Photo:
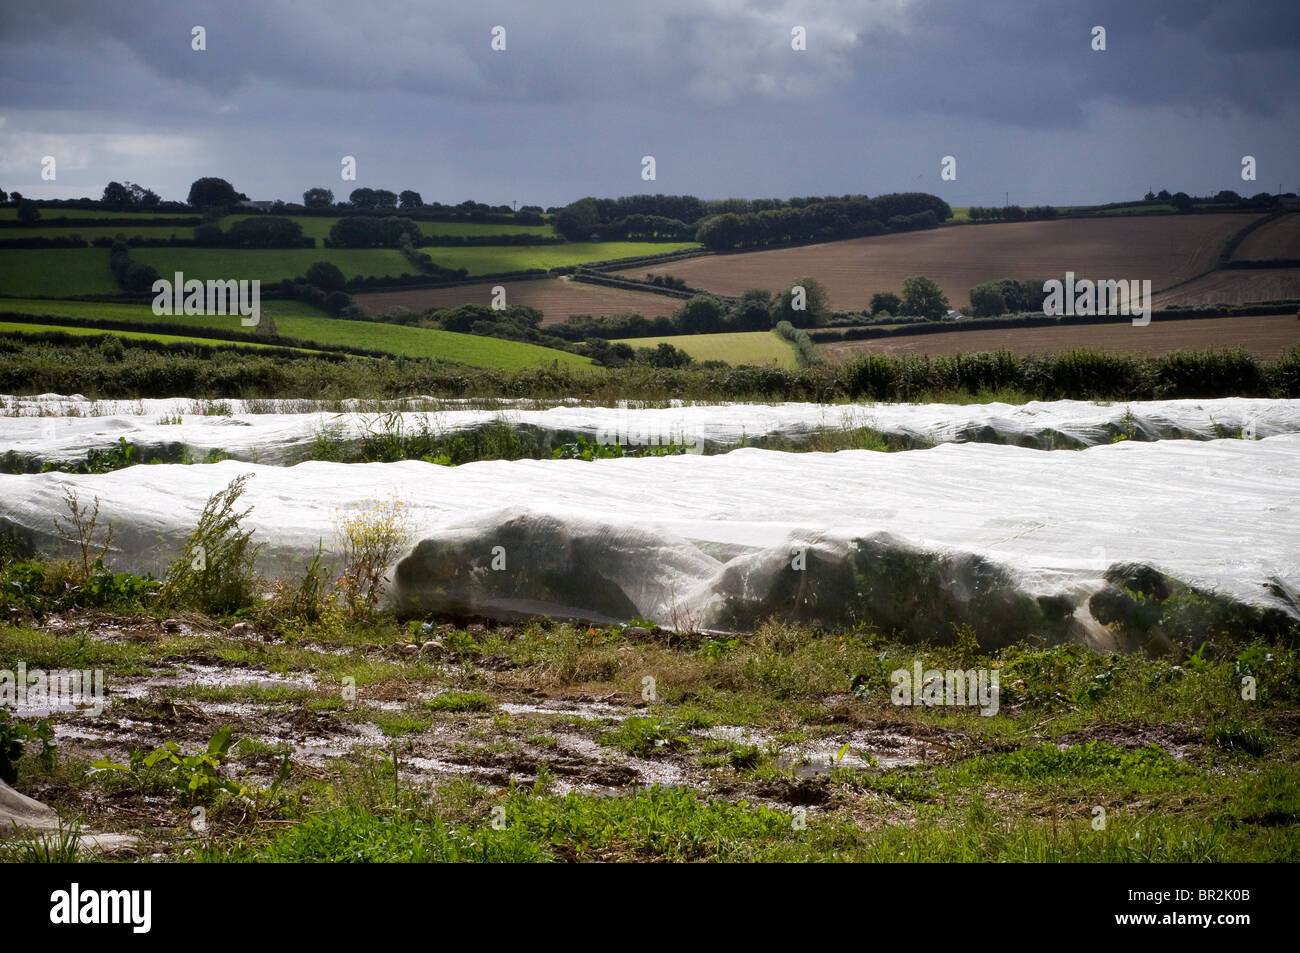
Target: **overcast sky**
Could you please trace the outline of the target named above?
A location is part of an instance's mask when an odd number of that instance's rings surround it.
[[[756,0],[618,0],[443,3],[426,0],[223,0],[207,4],[173,0],[0,0],[0,187],[35,197],[99,196],[108,180],[131,180],[181,201],[197,176],[220,175],[254,199],[298,200],[306,187],[327,186],[341,199],[356,186],[419,190],[426,201],[561,205],[585,195],[688,193],[711,198],[929,191],[956,205],[981,204],[1077,204],[1139,198],[1148,188],[1203,193],[1228,188],[1247,194],[1300,187],[1300,3],[1295,0],[870,0],[763,2]],[[341,181],[341,157],[357,157],[357,181]],[[1241,181],[1241,159],[1257,158],[1258,182]],[[939,179],[944,155],[956,157],[956,181]],[[41,181],[41,159],[57,159],[57,181]],[[656,157],[656,181],[640,178],[645,154]],[[206,28],[206,51],[191,50],[193,26]],[[1092,51],[1092,27],[1106,28],[1106,51]],[[795,26],[806,28],[806,51],[790,48]],[[506,51],[490,48],[495,26],[505,27]]]

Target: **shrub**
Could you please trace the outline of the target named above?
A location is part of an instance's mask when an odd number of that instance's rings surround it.
[[[305,276],[308,283],[327,292],[340,291],[346,286],[346,278],[341,270],[334,263],[327,261],[318,261],[309,267]]]
[[[402,509],[403,504],[395,499],[387,501],[372,501],[370,507],[357,513],[339,516],[336,521],[336,537],[341,551],[343,566],[339,587],[352,614],[356,615],[375,607],[382,595],[387,572],[409,541],[411,530]]]
[[[235,507],[251,474],[242,474],[208,499],[183,554],[169,569],[159,594],[160,604],[170,607],[189,607],[216,614],[233,612],[253,604],[257,598],[257,579],[254,564],[261,547],[252,543],[252,531],[239,528],[241,523],[251,510],[236,511]]]

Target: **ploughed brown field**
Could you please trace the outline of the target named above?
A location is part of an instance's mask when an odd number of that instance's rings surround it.
[[[1289,213],[1257,229],[1248,235],[1237,248],[1232,256],[1234,260],[1300,259],[1300,213]]]
[[[571,315],[605,316],[635,311],[647,317],[671,315],[682,303],[681,299],[645,292],[629,291],[561,278],[507,282],[486,282],[447,288],[422,289],[356,294],[352,298],[368,313],[381,314],[396,304],[417,312],[433,308],[455,307],[464,304],[491,305],[493,288],[500,283],[506,288],[506,304],[530,306],[543,312],[543,325],[562,323]]]
[[[1265,269],[1219,269],[1164,293],[1153,296],[1153,308],[1158,309],[1177,305],[1234,304],[1285,299],[1300,299],[1300,268],[1269,268]]]
[[[1181,349],[1197,349],[1241,347],[1263,359],[1275,359],[1286,349],[1300,343],[1300,322],[1295,315],[1277,315],[1178,320],[1163,320],[1155,314],[1149,326],[1136,327],[1128,323],[948,332],[817,345],[827,361],[840,364],[867,352],[895,355],[918,354],[937,356],[1006,349],[1018,355],[1032,355],[1086,348],[1112,352],[1157,355]]]
[[[920,273],[938,282],[955,308],[966,307],[971,287],[983,281],[1005,277],[1045,280],[1064,277],[1066,270],[1091,279],[1150,279],[1155,292],[1213,268],[1224,241],[1258,216],[1225,212],[1206,215],[1125,217],[959,226],[782,249],[710,256],[627,270],[624,275],[643,278],[647,271],[683,278],[688,285],[727,295],[739,295],[749,288],[779,289],[800,276],[814,276],[826,286],[834,309],[862,310],[874,292],[900,292],[904,278]]]

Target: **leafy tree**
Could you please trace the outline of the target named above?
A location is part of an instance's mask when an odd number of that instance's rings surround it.
[[[377,207],[376,200],[376,193],[374,189],[363,187],[352,190],[349,196],[349,203],[355,207],[368,209]]]
[[[224,179],[213,177],[204,177],[193,182],[187,199],[189,205],[196,208],[230,208],[240,201],[239,195],[231,184]]]
[[[1144,200],[1150,202],[1156,200],[1156,194],[1152,191],[1148,190],[1144,196]]]
[[[155,208],[160,202],[160,196],[154,191],[133,183],[125,183],[129,190],[131,207],[139,209],[146,209]]]
[[[152,291],[153,285],[160,277],[158,272],[151,266],[133,261],[126,269],[123,280],[123,285],[126,290],[136,293],[142,293]]]
[[[346,284],[346,279],[342,271],[334,263],[327,261],[318,261],[309,267],[305,276],[308,283],[327,292],[342,290]]]
[[[676,348],[668,342],[661,342],[655,349],[640,348],[635,351],[636,360],[658,368],[678,368],[685,367],[691,364],[693,360],[688,353],[683,350]]]
[[[303,243],[303,233],[301,224],[287,217],[279,216],[260,216],[242,219],[231,225],[225,236],[225,243],[233,247],[256,248],[284,248],[301,247]]]
[[[1241,202],[1241,196],[1233,190],[1222,190],[1215,195],[1216,202],[1235,204]]]
[[[570,241],[587,240],[599,224],[599,214],[596,198],[583,198],[565,207],[555,216],[554,227],[557,232]]]
[[[332,191],[328,189],[319,187],[307,189],[303,194],[303,205],[310,208],[321,208],[331,206],[334,202],[334,196]]]
[[[110,208],[120,210],[127,208],[130,203],[130,190],[123,184],[116,181],[110,181],[103,191],[101,203]]]
[[[986,282],[971,288],[970,297],[972,313],[974,317],[986,317],[1004,314],[1007,310],[1006,302],[999,290],[996,282]]]
[[[675,320],[682,331],[686,333],[709,333],[725,330],[724,320],[725,308],[720,300],[710,295],[696,295],[687,301],[675,314]]]
[[[764,289],[747,289],[728,315],[728,321],[732,328],[739,331],[748,331],[765,330],[771,328],[771,310],[772,296],[770,292]]]
[[[891,292],[880,292],[873,295],[870,300],[870,311],[873,316],[883,313],[893,316],[899,314],[902,302],[898,295]]]
[[[206,223],[194,228],[194,240],[200,247],[219,247],[224,244],[225,236],[220,227],[212,223]]]
[[[411,208],[421,208],[424,204],[421,196],[418,192],[411,190],[405,190],[400,193],[399,197],[400,207],[404,209]]]
[[[1172,203],[1179,212],[1189,212],[1193,207],[1193,201],[1187,193],[1181,191],[1174,194],[1171,199]]]
[[[374,192],[376,208],[396,208],[398,201],[398,195],[390,190],[380,189]]]
[[[9,197],[7,192],[0,187],[0,204],[4,204],[7,203]]]
[[[1157,193],[1157,199],[1162,202],[1166,203],[1170,202],[1172,196],[1167,190],[1163,189]]]
[[[814,278],[805,276],[797,279],[773,300],[769,312],[772,327],[782,321],[789,321],[793,326],[802,328],[813,327],[823,323],[830,315],[829,298],[823,285]],[[795,308],[797,296],[796,288],[803,288],[803,308]]]
[[[32,224],[40,219],[41,214],[35,202],[25,199],[18,202],[17,213],[17,217],[20,222],[24,224]]]
[[[901,313],[908,315],[920,315],[932,320],[938,320],[944,316],[949,306],[948,300],[938,285],[933,280],[923,276],[910,276],[904,280]]]
[[[108,208],[119,210],[142,209],[154,208],[160,203],[160,197],[154,191],[129,182],[121,183],[113,181],[106,186],[100,202]]]

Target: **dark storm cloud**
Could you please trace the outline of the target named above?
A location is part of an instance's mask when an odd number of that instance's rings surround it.
[[[251,194],[292,197],[309,184],[328,183],[342,153],[364,149],[371,184],[422,188],[445,200],[472,195],[488,200],[563,201],[583,193],[645,190],[631,174],[644,151],[669,161],[654,190],[780,194],[923,187],[934,190],[935,152],[971,158],[962,187],[991,193],[1010,188],[1087,192],[1102,200],[1159,175],[1226,179],[1245,149],[1269,149],[1268,169],[1294,179],[1295,104],[1300,6],[1292,0],[1243,4],[1205,0],[1042,2],[1035,0],[863,0],[839,3],[660,0],[652,4],[593,2],[451,4],[395,0],[364,2],[80,3],[0,3],[0,182],[40,187],[27,172],[43,148],[65,150],[68,189],[121,177],[148,181],[174,198],[196,174],[226,174]],[[1028,137],[1049,135],[1073,152],[1080,143],[1130,154],[1121,164],[1060,158],[1052,179]],[[1191,137],[1198,128],[1207,137],[1178,151],[1222,142],[1223,155],[1177,155],[1155,170],[1141,139]],[[508,52],[491,53],[488,30],[499,23],[507,28]],[[793,25],[807,27],[807,52],[789,49]],[[207,52],[190,50],[190,28],[207,28]],[[1093,25],[1107,28],[1106,53],[1088,47]]]

